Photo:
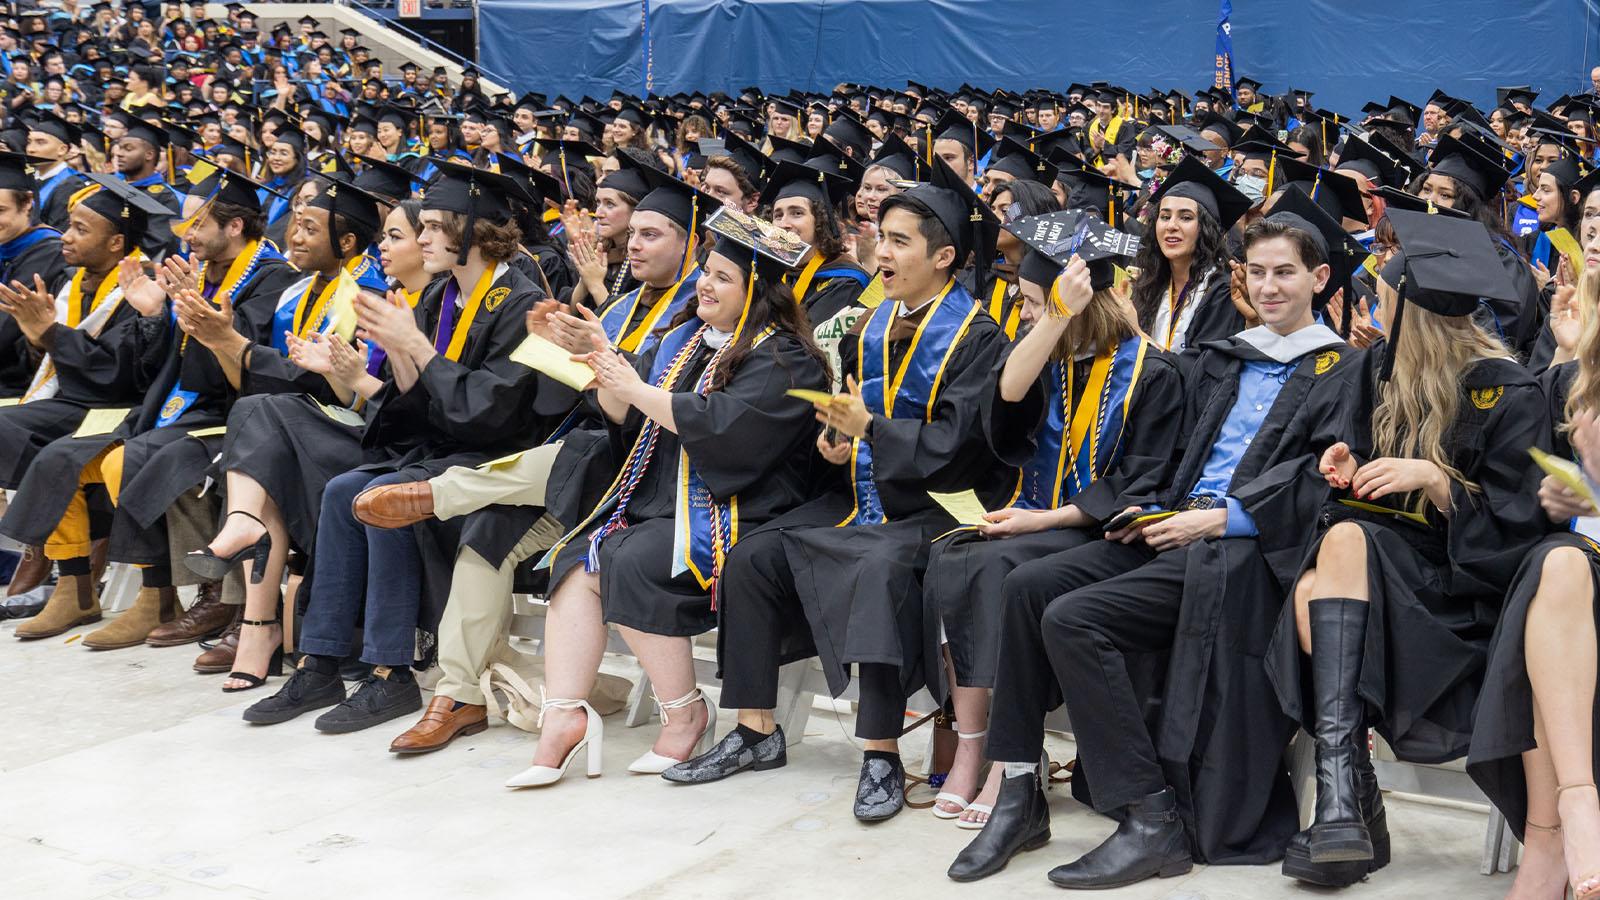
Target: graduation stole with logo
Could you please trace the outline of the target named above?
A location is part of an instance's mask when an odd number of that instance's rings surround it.
[[[677,498],[674,519],[674,547],[671,573],[674,577],[685,571],[692,572],[702,588],[712,589],[725,557],[738,535],[738,497],[718,502],[710,493],[680,445]],[[628,527],[625,516],[627,504],[649,466],[661,427],[653,420],[646,419],[617,475],[593,511],[545,554],[536,568],[549,568],[563,549],[587,531],[583,560],[586,572],[598,572],[598,548],[605,536]],[[707,324],[696,318],[682,324],[662,338],[650,371],[649,383],[665,390],[676,390],[689,361],[702,345]],[[710,380],[724,354],[737,342],[733,336],[712,356],[692,390],[703,396],[710,388]],[[768,327],[750,345],[756,347],[774,332]],[[598,527],[593,527],[604,515],[606,520]]]
[[[118,268],[113,267],[97,287],[86,309],[84,308],[82,286],[87,271],[80,267],[69,282],[63,296],[58,302],[57,319],[70,328],[79,329],[96,338],[122,301]],[[59,384],[51,354],[45,354],[21,402],[52,397],[58,392]],[[136,249],[131,255],[135,259],[143,258]]]
[[[1141,374],[1149,342],[1137,335],[1097,356],[1090,364],[1089,378],[1082,397],[1073,397],[1076,363],[1072,360],[1051,362],[1045,370],[1049,373],[1045,421],[1040,430],[1036,452],[1022,469],[1021,493],[1013,505],[1029,509],[1057,509],[1116,464],[1121,455],[1123,434],[1134,388]]]
[[[203,260],[197,270],[197,279],[202,288],[202,296],[219,309],[224,298],[231,304],[237,291],[252,279],[261,258],[270,254],[273,258],[281,258],[266,241],[256,240],[245,246],[240,253],[230,264],[221,282],[213,286],[206,281],[205,274],[209,264]],[[163,402],[154,427],[166,427],[176,421],[198,399],[198,391],[183,389],[181,375]],[[189,343],[189,334],[184,334],[179,344],[179,355],[185,354]],[[174,308],[170,314],[176,322],[176,312]]]
[[[503,263],[485,269],[463,305],[458,317],[456,302],[460,295],[460,288],[454,277],[447,280],[433,342],[436,351],[453,361],[459,361],[471,326],[481,308],[488,304],[490,311],[510,293],[508,288],[499,289],[505,292],[497,301],[489,299],[490,289],[504,267]]]
[[[625,352],[640,353],[649,346],[648,338],[660,322],[670,321],[694,293],[695,286],[700,276],[700,270],[696,264],[659,298],[640,324],[630,332],[625,333],[640,304],[645,286],[641,285],[606,305],[599,315],[600,321],[609,341]]]
[[[860,335],[856,377],[868,411],[892,418],[915,417],[930,420],[950,357],[979,311],[977,301],[952,278],[932,301],[898,367],[891,375],[889,330],[903,307],[899,301],[883,304],[874,309]],[[855,506],[850,515],[838,525],[874,525],[887,520],[873,477],[873,459],[870,441],[858,438],[851,443],[851,480]]]

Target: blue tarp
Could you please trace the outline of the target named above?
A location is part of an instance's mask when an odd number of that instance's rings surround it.
[[[966,81],[985,88],[1063,87],[1072,82],[1103,78],[1133,89],[1206,86],[1212,79],[1217,8],[1216,0],[1153,0],[1107,4],[1102,0],[565,0],[479,0],[479,58],[486,68],[507,74],[518,89],[608,98],[614,88],[640,94],[645,83],[644,23],[648,9],[651,86],[656,93],[741,88],[827,90],[842,80],[900,86],[907,78],[947,89]],[[1496,85],[1531,84],[1553,97],[1589,89],[1589,69],[1600,61],[1600,0],[1234,0],[1232,22],[1236,72],[1262,80],[1271,94],[1308,86],[1319,106],[1349,113],[1392,92],[1418,103],[1437,87],[1490,108]]]

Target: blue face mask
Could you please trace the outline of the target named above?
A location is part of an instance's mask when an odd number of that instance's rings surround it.
[[[1136,172],[1141,181],[1149,181],[1155,176],[1155,168],[1150,168],[1148,169],[1141,169]]]
[[[1242,193],[1251,200],[1252,204],[1260,203],[1265,197],[1266,179],[1260,176],[1241,174],[1234,180],[1234,186]]]

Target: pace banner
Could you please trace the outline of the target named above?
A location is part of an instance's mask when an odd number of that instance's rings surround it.
[[[1231,0],[1220,0],[1220,4],[1217,27],[1214,70],[1214,87],[1226,90],[1237,107],[1237,98],[1234,94],[1234,77],[1233,54],[1231,31],[1231,19],[1232,5]]]

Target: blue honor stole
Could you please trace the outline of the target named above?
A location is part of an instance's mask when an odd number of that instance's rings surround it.
[[[655,344],[653,333],[658,325],[670,321],[693,295],[701,270],[695,264],[687,274],[667,290],[640,324],[629,333],[625,332],[641,301],[644,284],[609,303],[599,312],[599,319],[608,339],[612,344],[629,353],[642,353]]]
[[[10,281],[10,267],[12,262],[28,249],[47,239],[60,237],[60,233],[51,227],[41,224],[33,226],[17,237],[0,245],[0,274],[6,280]]]
[[[884,303],[873,309],[861,333],[856,375],[866,407],[871,413],[892,418],[931,418],[948,361],[980,309],[972,295],[952,278],[934,299],[911,340],[911,345],[891,377],[888,332],[903,306],[899,301]],[[851,480],[855,506],[851,513],[839,526],[881,524],[887,520],[874,479],[871,442],[857,437],[851,444]]]
[[[1139,379],[1149,343],[1137,335],[1122,342],[1114,351],[1100,354],[1090,364],[1090,374],[1083,396],[1074,398],[1075,364],[1072,360],[1051,362],[1047,367],[1046,419],[1039,432],[1037,449],[1029,462],[1022,467],[1020,493],[1012,504],[1019,508],[1040,510],[1057,509],[1115,465],[1121,456],[1124,429],[1134,387]]]
[[[317,280],[315,274],[293,285],[282,294],[273,316],[272,347],[286,357],[288,350],[285,333],[293,333],[297,338],[306,339],[312,332],[330,330],[335,325],[336,311],[332,302],[343,281],[352,277],[342,267],[338,276],[327,281],[321,291],[313,295]]]
[[[40,181],[37,195],[38,199],[38,207],[41,211],[48,203],[55,190],[66,180],[72,176],[78,174],[73,168],[64,166],[62,170],[47,179]]]

